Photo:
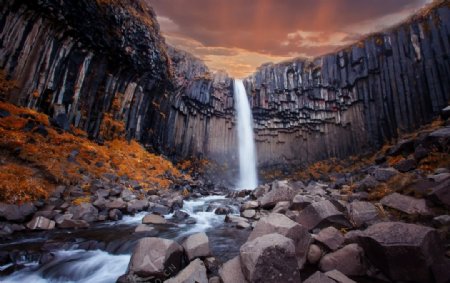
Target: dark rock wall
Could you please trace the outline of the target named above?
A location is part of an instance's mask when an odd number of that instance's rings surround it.
[[[336,53],[309,60],[298,59],[284,63],[263,65],[251,76],[244,81],[253,110],[259,165],[270,165],[291,163],[302,164],[332,157],[344,157],[378,148],[385,142],[397,138],[400,133],[409,132],[432,120],[450,100],[450,10],[447,1],[435,8],[412,19],[408,22],[385,32],[372,35],[363,40]],[[236,160],[233,99],[231,79],[222,74],[212,75],[206,74],[188,79],[189,70],[185,67],[178,73],[180,89],[172,101],[168,124],[176,126],[164,137],[167,148],[185,156],[189,154],[203,154],[220,158],[224,160]]]
[[[153,12],[141,6],[136,0],[116,1],[85,0],[75,1],[44,0],[36,1],[17,1],[2,1],[0,27],[0,67],[8,78],[15,82],[16,90],[5,99],[15,103],[34,108],[52,115],[62,115],[70,123],[87,131],[92,138],[102,138],[101,129],[107,112],[110,122],[125,123],[127,137],[147,140],[149,132],[149,125],[159,122],[160,116],[150,105],[156,97],[163,96],[170,73],[164,40],[161,36]]]

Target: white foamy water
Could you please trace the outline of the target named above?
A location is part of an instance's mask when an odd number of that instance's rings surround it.
[[[80,282],[87,283],[106,283],[115,282],[120,275],[125,274],[131,255],[112,255],[106,252],[98,250],[94,251],[75,250],[69,251],[61,251],[55,252],[55,258],[50,262],[40,267],[39,268],[38,263],[28,263],[26,268],[14,273],[6,278],[0,278],[0,282],[11,283],[22,283],[26,282],[41,283],[48,283],[71,282],[76,283]]]
[[[237,114],[237,124],[239,149],[239,167],[240,175],[238,185],[238,189],[253,189],[257,187],[258,183],[256,169],[256,151],[252,125],[253,121],[252,115],[245,88],[242,80],[234,80],[234,87],[235,107]]]

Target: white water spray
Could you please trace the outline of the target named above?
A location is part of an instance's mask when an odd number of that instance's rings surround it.
[[[258,183],[256,169],[256,151],[252,125],[253,119],[245,88],[242,80],[234,80],[234,88],[235,106],[237,114],[237,124],[239,148],[239,166],[240,174],[238,186],[239,189],[253,189],[257,187]]]

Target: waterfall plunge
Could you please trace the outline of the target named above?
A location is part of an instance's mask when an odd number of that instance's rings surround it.
[[[237,124],[239,148],[239,168],[240,174],[238,186],[239,189],[253,189],[257,187],[258,183],[256,169],[256,154],[255,143],[253,133],[252,121],[253,121],[252,115],[245,88],[242,80],[234,80],[234,88],[235,106],[237,114]]]

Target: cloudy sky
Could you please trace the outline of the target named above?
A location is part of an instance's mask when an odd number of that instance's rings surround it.
[[[244,77],[251,73],[260,65],[267,62],[277,62],[294,57],[312,57],[327,53],[353,42],[362,35],[379,30],[403,20],[432,0],[144,0],[155,9],[163,34],[169,44],[192,53],[205,61],[212,70],[223,69],[235,77]]]

